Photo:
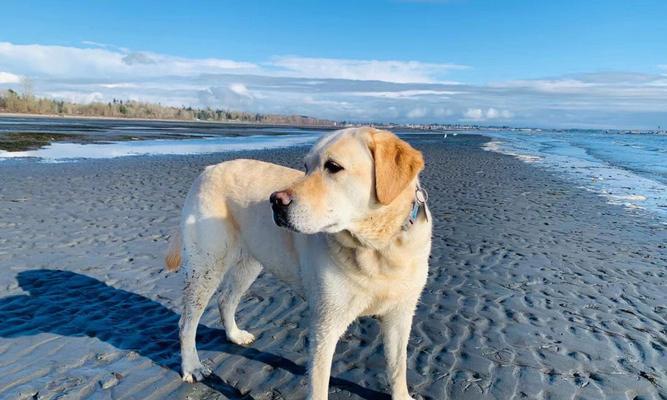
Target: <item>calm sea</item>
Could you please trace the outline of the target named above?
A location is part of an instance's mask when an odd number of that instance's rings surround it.
[[[166,155],[211,153],[231,151],[266,149],[309,144],[322,134],[323,130],[285,127],[263,127],[201,122],[161,121],[110,120],[98,119],[30,118],[0,118],[0,136],[13,132],[44,133],[64,134],[78,136],[94,142],[85,144],[64,142],[57,142],[36,150],[13,152],[0,151],[0,159],[36,158],[48,162],[55,162],[143,155]]]
[[[623,205],[629,208],[640,208],[648,210],[663,218],[667,218],[667,134],[635,134],[600,131],[544,131],[534,132],[508,131],[484,132],[486,136],[491,136],[494,140],[486,145],[486,149],[512,155],[527,162],[556,171],[576,183],[607,198],[609,202]]]

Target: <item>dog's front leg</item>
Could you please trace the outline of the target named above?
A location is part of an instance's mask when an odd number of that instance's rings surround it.
[[[359,315],[356,307],[330,304],[321,305],[313,308],[311,312],[310,349],[309,378],[309,395],[308,400],[327,400],[332,361],[337,342],[352,321]]]
[[[407,364],[407,347],[410,334],[415,305],[411,303],[409,304],[404,304],[381,317],[381,322],[385,355],[387,363],[387,373],[390,383],[392,391],[392,400],[413,400],[408,391],[406,374]]]

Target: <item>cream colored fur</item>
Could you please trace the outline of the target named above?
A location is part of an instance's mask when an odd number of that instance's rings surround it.
[[[361,316],[376,316],[381,323],[393,400],[410,400],[406,379],[407,346],[414,310],[426,281],[431,243],[431,218],[420,217],[406,232],[401,229],[409,214],[423,161],[420,153],[391,133],[370,128],[354,128],[333,132],[320,139],[305,158],[307,173],[269,163],[251,160],[235,160],[208,167],[194,182],[183,207],[180,233],[172,236],[166,262],[170,271],[182,264],[186,272],[184,307],[180,323],[180,331],[183,379],[188,382],[202,379],[210,372],[199,360],[195,346],[196,327],[209,300],[224,278],[224,291],[219,300],[220,311],[228,341],[247,346],[255,337],[236,325],[234,314],[242,295],[264,268],[291,286],[308,301],[311,315],[310,330],[309,400],[327,400],[331,364],[337,342],[352,321]],[[288,190],[292,197],[288,217],[293,231],[274,225],[269,195],[278,190]],[[327,160],[333,160],[345,169],[333,174],[323,167]]]

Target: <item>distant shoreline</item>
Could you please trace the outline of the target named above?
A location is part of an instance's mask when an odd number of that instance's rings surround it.
[[[216,120],[121,117],[57,114],[16,113],[0,112],[0,119],[31,119],[54,120],[54,125],[59,125],[55,121],[100,121],[124,123],[133,122],[152,124],[158,123],[169,124],[179,124],[190,125],[195,131],[198,125],[199,129],[219,127],[223,129],[231,128],[248,129],[292,128],[307,131],[325,131],[357,126],[361,124],[340,124],[336,122],[321,125],[313,124],[275,123],[229,120],[222,121]],[[9,130],[3,129],[0,133],[0,151],[17,152],[36,150],[57,142],[65,142],[83,144],[117,141],[168,139],[186,139],[194,137],[188,134],[170,134],[158,133],[146,135],[134,135],[129,131],[127,135],[107,134],[101,133],[97,134],[76,132],[61,129],[33,129],[27,127],[23,129]],[[390,125],[374,125],[380,128],[393,130],[398,129],[403,131],[424,132],[446,132],[451,130],[445,128],[431,129],[410,126]],[[463,129],[472,131],[478,129]]]
[[[247,135],[258,134],[266,130],[295,129],[310,132],[333,130],[340,127],[328,126],[249,122],[161,119],[139,118],[126,118],[20,113],[0,113],[0,121],[4,120],[10,123],[0,125],[0,152],[19,152],[36,150],[57,142],[81,144],[172,139],[179,140],[207,137]],[[179,126],[181,130],[177,132],[161,129],[170,126]],[[135,123],[141,126],[119,132],[122,127],[129,128]],[[148,131],[141,131],[144,125],[152,128]],[[82,129],[81,124],[90,126]]]
[[[260,127],[289,127],[307,129],[334,129],[341,128],[343,125],[309,125],[289,124],[252,122],[238,121],[219,121],[213,120],[179,119],[151,118],[117,117],[95,116],[72,115],[66,114],[45,114],[23,113],[12,113],[0,112],[0,118],[31,118],[54,119],[69,119],[121,121],[170,122],[175,122],[196,123],[222,125],[235,126]]]
[[[9,113],[0,111],[0,119],[5,118],[37,118],[48,119],[89,120],[122,121],[155,122],[171,122],[218,125],[233,127],[260,127],[269,128],[274,127],[325,130],[331,130],[363,126],[373,126],[380,129],[426,132],[438,132],[475,131],[481,131],[494,128],[466,126],[439,126],[435,128],[418,127],[411,125],[369,123],[324,124],[326,125],[306,124],[272,123],[250,122],[235,120],[220,121],[214,120],[175,119],[155,118],[116,117],[98,116],[88,116],[65,114],[45,114],[23,113]]]

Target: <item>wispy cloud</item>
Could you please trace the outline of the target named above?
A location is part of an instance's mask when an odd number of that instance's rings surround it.
[[[96,47],[92,48],[82,48],[46,45],[17,45],[5,42],[0,42],[0,65],[11,70],[19,70],[26,75],[60,78],[108,78],[133,77],[146,77],[172,75],[177,76],[192,76],[210,73],[249,73],[259,69],[255,64],[223,59],[189,59],[147,52],[125,52]]]
[[[428,114],[428,110],[425,108],[421,107],[417,107],[407,112],[406,117],[412,119],[419,119],[424,117]]]
[[[18,75],[6,72],[4,72],[0,71],[0,84],[13,84],[18,83],[21,81],[21,77]]]
[[[284,69],[287,75],[306,78],[364,80],[374,80],[399,83],[435,83],[440,81],[448,72],[467,68],[466,66],[455,64],[424,63],[416,61],[395,61],[361,60],[295,57],[276,57],[270,62],[271,66]]]
[[[513,113],[508,110],[498,110],[494,108],[489,108],[485,110],[478,108],[469,108],[463,114],[464,120],[478,121],[497,120],[508,120],[513,117]]]
[[[126,47],[117,46],[113,44],[104,43],[93,41],[85,40],[80,43],[87,47],[96,47],[114,50],[117,50],[123,52],[129,52],[129,49],[125,48]]]
[[[275,57],[263,62],[250,62],[218,58],[187,58],[120,48],[111,45],[89,42],[82,47],[13,44],[0,41],[0,89],[12,87],[20,90],[22,76],[32,78],[35,94],[77,101],[108,101],[114,98],[159,102],[164,104],[220,107],[258,112],[305,114],[342,120],[416,122],[421,121],[553,126],[646,126],[667,125],[667,68],[661,66],[663,73],[600,72],[477,84],[453,81],[452,76],[465,75],[465,67],[454,63],[425,63],[414,61],[387,61],[297,57]]]
[[[461,93],[461,92],[449,90],[426,90],[413,89],[409,90],[385,91],[354,92],[348,93],[353,96],[359,96],[374,97],[392,99],[405,99],[410,100],[420,98],[436,96],[442,99],[454,95]]]
[[[567,79],[535,80],[516,80],[498,83],[493,83],[488,86],[495,88],[525,89],[532,90],[539,92],[550,93],[580,93],[595,86],[595,83],[585,82],[578,80],[565,78]]]

